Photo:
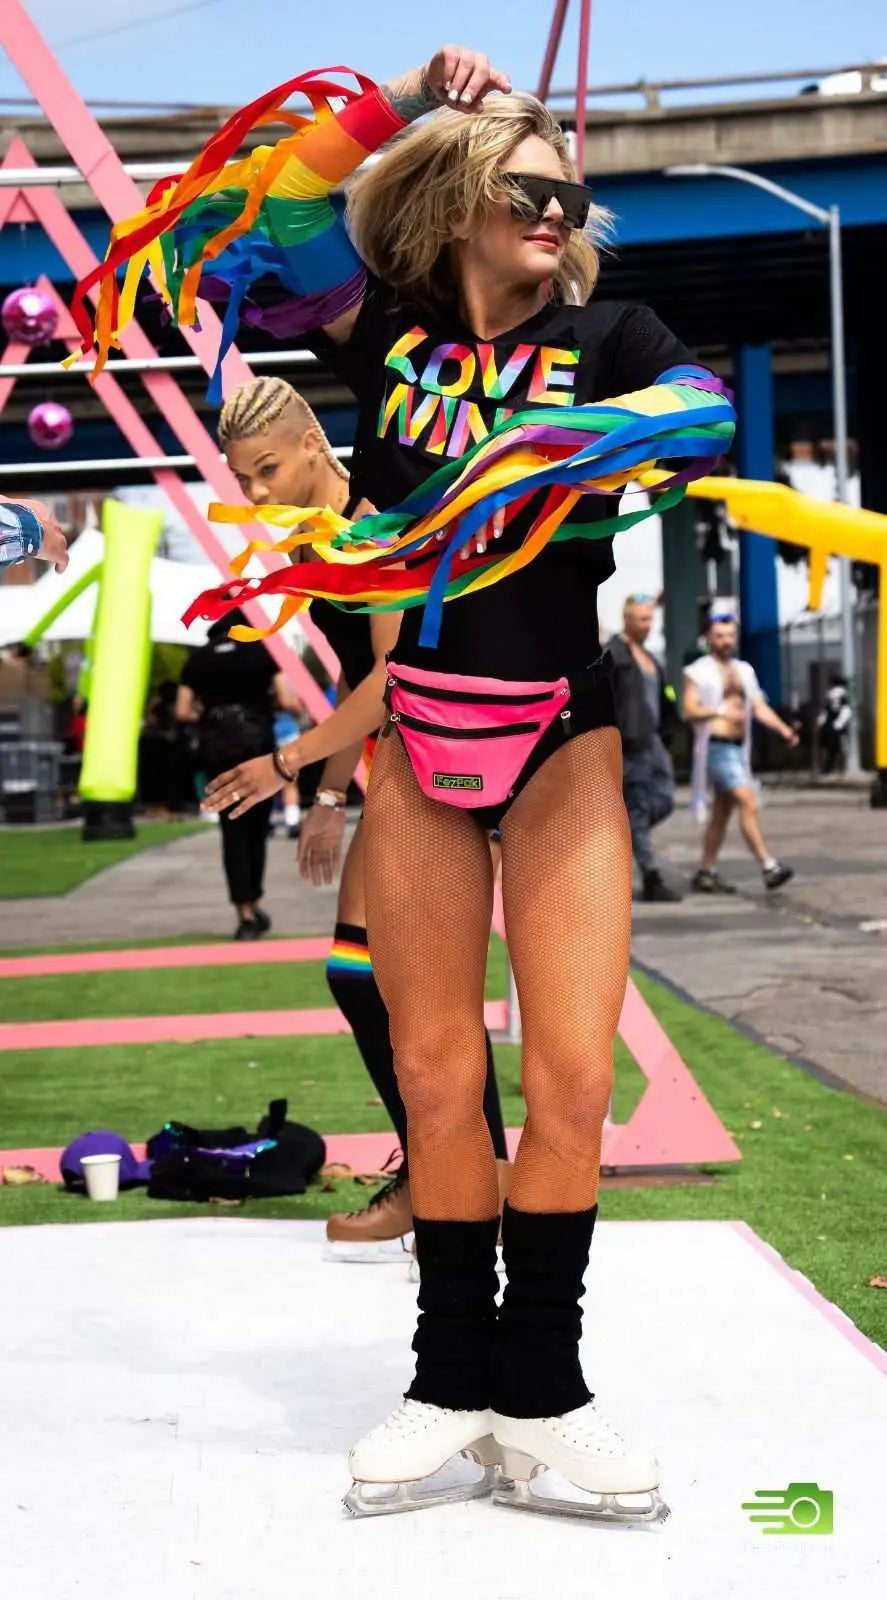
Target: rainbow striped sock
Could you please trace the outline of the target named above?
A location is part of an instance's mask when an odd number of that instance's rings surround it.
[[[345,923],[336,923],[333,945],[327,961],[327,974],[355,978],[372,977],[372,963],[367,941],[367,934],[364,928]]]

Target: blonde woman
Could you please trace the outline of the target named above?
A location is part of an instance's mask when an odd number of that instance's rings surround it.
[[[376,982],[368,946],[363,859],[363,822],[359,820],[342,866],[333,947],[327,965],[327,982],[351,1029],[360,1055],[396,1130],[403,1159],[362,1211],[331,1216],[326,1227],[327,1255],[349,1263],[403,1259],[413,1224],[410,1196],[406,1110],[397,1084],[387,1011]],[[382,718],[386,652],[395,646],[400,624],[400,614],[349,614],[326,602],[314,601],[310,615],[336,651],[341,671],[337,686],[337,709],[325,722],[287,745],[287,760],[291,771],[327,757],[315,799],[302,825],[298,850],[302,875],[319,885],[332,883],[339,868],[346,820],[346,793],[361,752],[362,737],[376,731]],[[351,517],[361,509],[350,492],[348,473],[331,448],[325,432],[304,398],[283,378],[267,377],[247,381],[230,396],[219,415],[218,438],[245,498],[254,504],[327,505]],[[484,1111],[503,1183],[507,1182],[507,1148],[490,1041],[487,1034]],[[226,775],[229,789],[249,780],[239,767]],[[210,784],[207,807],[227,815]],[[310,548],[302,546],[293,559],[311,555]]]
[[[504,1468],[498,1496],[530,1502],[529,1480],[541,1464],[588,1493],[583,1514],[636,1517],[615,1502],[621,1493],[643,1494],[648,1516],[660,1515],[657,1461],[646,1449],[630,1449],[598,1412],[579,1362],[580,1304],[597,1210],[602,1125],[610,1097],[613,1045],[627,974],[631,908],[631,859],[611,677],[596,636],[596,591],[613,570],[611,541],[581,539],[580,527],[610,514],[606,497],[588,496],[571,513],[578,537],[553,543],[507,580],[446,605],[437,648],[420,644],[420,612],[407,610],[386,676],[392,714],[375,760],[366,813],[365,850],[369,942],[379,986],[388,1008],[400,1089],[407,1109],[416,1247],[421,1275],[415,1375],[402,1404],[351,1452],[352,1510],[400,1509],[440,1497],[420,1483],[459,1451]],[[561,130],[545,107],[528,96],[486,94],[510,85],[483,55],[448,45],[412,74],[337,113],[353,141],[352,163],[427,110],[435,113],[423,127],[404,133],[354,182],[347,205],[351,238],[368,271],[349,280],[346,305],[329,310],[314,348],[347,379],[359,399],[352,490],[385,510],[515,410],[592,404],[666,381],[703,390],[717,386],[650,310],[594,299],[598,265],[594,236],[603,219],[573,172]],[[486,830],[501,823],[505,915],[524,1032],[522,1079],[527,1116],[502,1225],[506,1286],[497,1310],[498,1189],[494,1152],[482,1110],[485,1064],[482,1000],[493,882]],[[261,798],[278,778],[267,758],[216,791],[218,804]],[[302,168],[332,148],[328,121],[299,146]],[[518,548],[533,504],[515,510],[502,547]],[[399,1485],[381,1506],[372,1485]],[[280,299],[295,292],[282,262]],[[335,150],[340,178],[348,158],[341,139]],[[285,746],[276,763],[287,777],[291,752]],[[444,1494],[484,1492],[486,1480]],[[294,302],[303,329],[310,307]]]

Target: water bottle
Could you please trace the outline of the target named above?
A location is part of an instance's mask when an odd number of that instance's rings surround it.
[[[20,563],[39,550],[43,541],[43,528],[38,518],[31,509],[20,503],[0,501],[0,567]]]

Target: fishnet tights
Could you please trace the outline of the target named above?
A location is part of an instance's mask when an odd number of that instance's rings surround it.
[[[510,1191],[514,1208],[530,1211],[580,1211],[593,1205],[597,1191],[601,1130],[611,1091],[613,1043],[627,975],[631,906],[630,841],[621,788],[619,733],[606,728],[577,736],[549,759],[512,806],[503,825],[503,891],[524,1035],[522,1080],[528,1115]],[[378,745],[367,803],[365,845],[368,934],[377,982],[388,1008],[398,1081],[408,1114],[413,1205],[417,1216],[432,1220],[487,1220],[498,1211],[497,1171],[482,1108],[485,1065],[483,1018],[484,975],[492,904],[492,874],[487,837],[468,814],[422,795],[399,739],[395,734]]]

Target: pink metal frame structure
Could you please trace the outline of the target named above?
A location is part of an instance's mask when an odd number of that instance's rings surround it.
[[[587,99],[591,12],[592,0],[579,0],[579,35],[576,92],[576,166],[580,179],[584,180],[585,170],[586,103]],[[551,84],[568,12],[570,0],[555,0],[553,16],[536,93],[540,100],[547,101],[551,91]]]
[[[113,147],[66,76],[20,0],[4,0],[0,13],[0,43],[37,100],[98,200],[114,222],[142,208],[143,201],[136,183],[126,175]],[[234,503],[241,499],[239,488],[183,391],[169,372],[140,373],[141,381],[220,500]],[[96,261],[82,234],[54,191],[35,188],[0,192],[0,216],[5,221],[35,220],[41,224],[79,279],[92,269]],[[96,391],[138,455],[155,457],[163,453],[110,373],[96,384]],[[177,474],[166,470],[156,476],[221,574],[228,575],[228,558],[223,545],[195,507]],[[329,703],[298,654],[276,635],[267,641],[269,649],[316,721],[329,715]],[[220,326],[209,307],[201,305],[202,331],[183,330],[184,337],[209,373],[214,364]],[[136,358],[157,355],[152,343],[134,323],[121,337],[124,354]],[[332,677],[337,675],[338,662],[324,639],[307,617],[300,620],[306,635]],[[237,350],[231,352],[224,365],[228,386],[250,379],[251,371]],[[35,165],[25,145],[18,139],[8,152],[4,165],[20,169]],[[261,627],[267,620],[259,607],[247,606],[251,621]],[[22,359],[7,348],[6,363]]]
[[[630,981],[620,1021],[620,1035],[647,1079],[646,1088],[628,1124],[606,1124],[602,1165],[637,1168],[740,1160],[739,1151],[635,986]],[[115,221],[141,208],[141,195],[89,110],[68,80],[20,0],[4,0],[0,14],[0,41],[110,218]],[[184,393],[169,372],[140,373],[140,379],[221,501],[239,500],[238,487]],[[78,277],[86,275],[96,262],[91,250],[55,192],[38,186],[0,192],[0,222],[38,221]],[[157,442],[113,376],[113,366],[96,382],[96,391],[134,450],[145,458],[161,455]],[[222,574],[228,572],[227,552],[193,504],[176,472],[164,468],[153,473]],[[318,721],[330,713],[326,699],[296,653],[274,635],[268,646]],[[577,82],[577,167],[584,172],[585,105],[591,0],[580,0],[580,43]],[[201,305],[202,331],[183,330],[183,336],[208,373],[213,369],[220,325],[210,307]],[[547,97],[570,0],[557,0],[538,90],[540,99]],[[143,359],[156,353],[148,337],[133,323],[120,339],[126,356]],[[0,358],[0,411],[16,379],[2,379],[2,366],[22,361],[28,351],[11,343]],[[252,374],[238,351],[232,350],[224,363],[226,384],[242,382]],[[35,165],[25,145],[18,139],[8,151],[4,165],[21,169]],[[305,631],[326,666],[335,671],[336,663],[321,635],[304,619]],[[70,315],[52,289],[60,310],[60,336],[72,347],[75,341]],[[495,926],[505,935],[499,898]],[[250,618],[261,625],[264,615],[253,605]]]

